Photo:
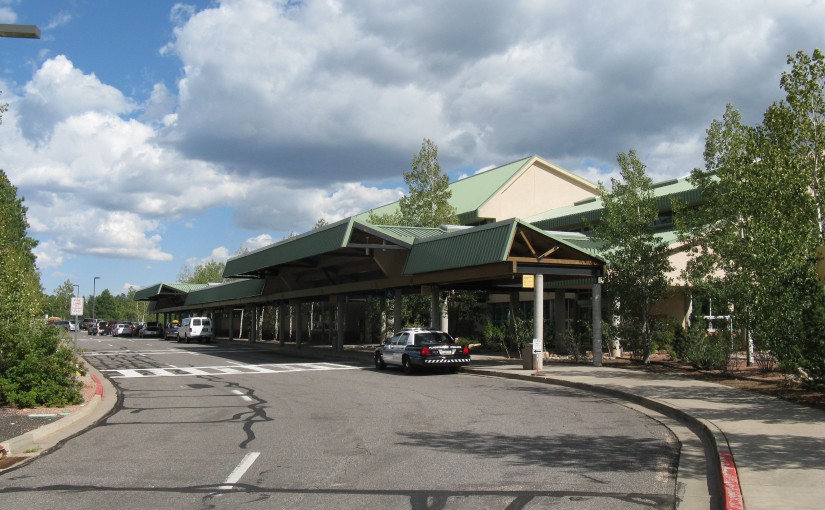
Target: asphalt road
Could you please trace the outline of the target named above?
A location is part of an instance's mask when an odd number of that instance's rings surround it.
[[[322,508],[326,509],[595,508],[673,508],[676,485],[674,473],[679,451],[678,441],[666,427],[646,416],[591,394],[542,384],[460,374],[432,373],[407,376],[396,370],[378,371],[366,366],[277,357],[250,347],[215,344],[180,344],[158,340],[104,338],[82,339],[86,359],[116,384],[122,397],[114,413],[98,426],[63,443],[58,449],[20,468],[0,475],[0,499],[3,508]]]

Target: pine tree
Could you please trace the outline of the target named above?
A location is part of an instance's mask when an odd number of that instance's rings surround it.
[[[400,200],[398,210],[393,213],[380,215],[370,214],[368,221],[374,224],[433,227],[437,227],[444,224],[455,224],[457,220],[455,208],[449,202],[452,195],[449,185],[449,177],[442,172],[438,160],[438,147],[430,139],[424,139],[419,152],[413,159],[411,165],[411,170],[402,174],[410,192]]]

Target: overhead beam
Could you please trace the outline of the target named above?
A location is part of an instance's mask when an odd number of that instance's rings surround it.
[[[519,229],[519,233],[524,242],[527,246],[531,253],[536,257],[537,253],[527,237],[523,229]]]
[[[547,257],[561,248],[557,245],[556,245],[539,256],[538,259],[541,260]]]
[[[394,245],[379,244],[359,243],[351,243],[346,246],[348,248],[364,249],[385,250],[407,250],[409,249],[400,246]]]
[[[533,258],[525,257],[508,257],[508,261],[512,261],[518,263],[534,263],[545,264],[579,266],[601,266],[602,264],[598,262],[590,260],[566,259],[545,259],[537,260]]]

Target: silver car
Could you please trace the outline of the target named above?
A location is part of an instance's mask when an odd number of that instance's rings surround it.
[[[133,336],[133,331],[131,325],[124,323],[117,323],[112,327],[111,334],[113,336]]]
[[[400,366],[405,373],[411,373],[418,368],[425,368],[444,367],[455,373],[462,366],[470,364],[470,352],[468,347],[457,344],[449,334],[437,330],[416,328],[402,330],[386,340],[374,353],[375,365],[380,371],[390,365]]]

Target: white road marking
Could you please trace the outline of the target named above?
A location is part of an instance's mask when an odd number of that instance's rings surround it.
[[[141,356],[175,354],[181,354],[200,355],[200,353],[186,350],[171,349],[151,351],[132,351],[127,349],[128,350],[98,351],[83,353],[83,356]]]
[[[246,454],[243,459],[224,482],[225,485],[218,486],[218,490],[229,490],[233,489],[233,485],[238,482],[245,473],[253,464],[260,454],[260,452],[251,452]]]
[[[245,395],[242,391],[238,390],[233,390],[233,394],[234,393],[240,396],[241,396],[242,399],[246,401],[252,401],[253,399],[247,395]]]
[[[174,377],[212,375],[216,376],[238,374],[250,375],[255,374],[267,374],[294,373],[306,371],[317,371],[362,369],[363,367],[350,365],[327,363],[293,363],[287,364],[240,365],[226,366],[178,367],[150,368],[122,369],[103,369],[99,371],[111,373],[111,379],[130,378],[163,377]]]

